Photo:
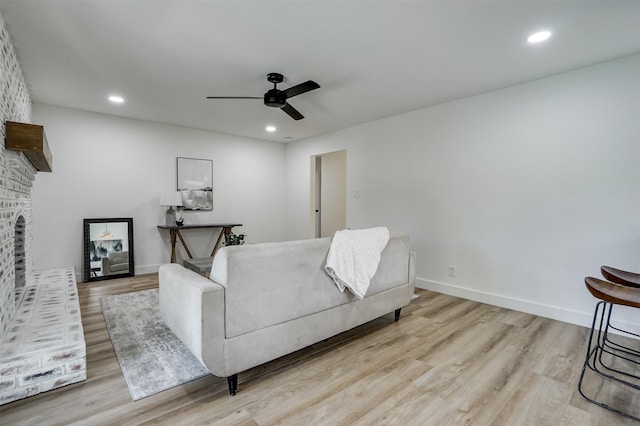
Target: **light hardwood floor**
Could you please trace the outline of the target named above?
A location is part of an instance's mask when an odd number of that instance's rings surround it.
[[[114,353],[102,315],[98,299],[103,296],[157,287],[157,274],[78,285],[87,347],[88,381],[0,406],[0,425],[84,424],[89,425],[181,424],[270,425],[375,425],[606,425],[635,423],[587,402],[577,393],[577,382],[584,357],[588,330],[577,326],[423,290],[416,290],[420,297],[404,308],[399,323],[389,315],[343,334],[239,375],[239,390],[235,397],[229,397],[225,379],[208,376],[136,402],[132,401]],[[640,398],[610,387],[589,375],[591,388],[640,407]]]

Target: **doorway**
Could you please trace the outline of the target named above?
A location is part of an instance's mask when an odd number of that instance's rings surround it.
[[[310,207],[310,233],[313,238],[332,237],[337,230],[346,229],[346,178],[347,156],[346,149],[312,156],[310,163]]]

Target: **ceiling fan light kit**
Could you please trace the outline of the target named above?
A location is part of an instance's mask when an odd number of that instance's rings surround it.
[[[271,89],[265,93],[264,98],[264,102],[266,106],[273,107],[281,108],[285,106],[287,102],[283,92],[279,90],[275,89]]]
[[[305,118],[301,113],[286,101],[290,98],[320,88],[319,84],[311,80],[305,82],[291,87],[285,90],[279,90],[276,85],[284,81],[284,76],[279,73],[268,73],[267,80],[275,86],[270,89],[261,97],[250,97],[208,96],[207,99],[263,99],[264,104],[269,107],[279,108],[296,121]]]

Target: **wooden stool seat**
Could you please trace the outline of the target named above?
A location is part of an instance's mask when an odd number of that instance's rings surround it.
[[[640,274],[626,271],[614,268],[607,266],[602,266],[601,269],[602,276],[607,280],[619,284],[634,287],[640,288]]]
[[[631,287],[606,281],[591,277],[585,277],[585,283],[590,293],[595,297],[606,302],[615,304],[640,308],[640,288]]]

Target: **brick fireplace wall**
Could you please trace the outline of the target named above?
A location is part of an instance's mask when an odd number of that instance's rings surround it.
[[[33,207],[31,191],[37,172],[35,168],[22,153],[5,149],[5,121],[31,123],[31,100],[25,80],[9,35],[0,15],[0,236],[0,405],[8,403],[54,389],[86,380],[86,350],[74,268],[61,268],[44,271],[34,271],[33,258]]]
[[[31,190],[36,170],[21,154],[5,150],[5,121],[31,122],[31,101],[27,86],[12,43],[3,21],[0,16],[0,165],[0,342],[7,332],[9,325],[15,314],[17,304],[15,286],[16,279],[15,256],[15,230],[19,220],[24,220],[22,230],[18,237],[23,240],[22,264],[18,272],[25,274],[18,280],[27,283],[32,281],[33,275],[32,219],[33,221]],[[19,290],[18,298],[22,297]]]

